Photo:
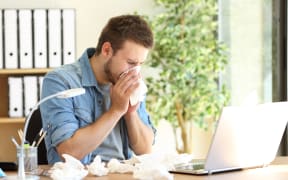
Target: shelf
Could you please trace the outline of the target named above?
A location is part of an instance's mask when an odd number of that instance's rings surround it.
[[[16,75],[20,74],[18,75],[27,74],[43,74],[48,72],[52,69],[48,68],[37,68],[33,69],[1,69],[0,72],[0,76],[1,74],[5,75],[10,74],[8,75],[12,75],[14,74]]]
[[[24,117],[22,118],[16,118],[4,117],[0,117],[0,124],[9,123],[9,124],[14,123],[24,123],[25,122],[25,118]]]

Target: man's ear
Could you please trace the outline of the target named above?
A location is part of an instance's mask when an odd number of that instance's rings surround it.
[[[101,51],[102,55],[107,57],[108,56],[112,56],[113,52],[113,50],[110,42],[104,42],[102,46],[102,47]]]

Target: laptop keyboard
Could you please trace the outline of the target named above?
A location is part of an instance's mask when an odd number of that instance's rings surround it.
[[[178,170],[197,170],[204,169],[205,160],[203,159],[193,159],[191,162],[179,164],[175,165],[175,169]]]

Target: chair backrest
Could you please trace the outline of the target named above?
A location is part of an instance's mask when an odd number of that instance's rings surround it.
[[[41,115],[39,107],[33,114],[30,120],[30,122],[28,126],[26,138],[30,143],[32,143],[34,139],[37,135],[41,129],[42,127],[42,120]],[[38,148],[38,164],[48,164],[47,157],[47,153],[44,139],[39,145]]]

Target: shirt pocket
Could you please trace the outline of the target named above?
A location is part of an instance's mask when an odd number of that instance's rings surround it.
[[[79,108],[75,108],[75,117],[79,120],[79,124],[81,128],[82,127],[90,124],[94,122],[93,113],[94,112],[92,112],[87,109]]]

